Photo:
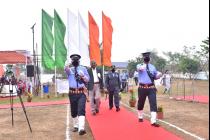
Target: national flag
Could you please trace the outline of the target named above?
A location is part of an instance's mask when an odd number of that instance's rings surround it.
[[[81,57],[80,62],[81,65],[86,66],[90,66],[90,62],[89,47],[88,48],[89,43],[89,39],[88,28],[84,20],[79,12],[78,13],[78,17],[79,33],[79,49]]]
[[[97,64],[97,65],[101,65],[101,58],[99,44],[99,29],[97,24],[92,16],[90,12],[88,12],[89,24],[89,46],[90,60],[94,60]]]
[[[42,66],[46,69],[53,70],[54,68],[53,51],[53,37],[52,30],[53,22],[53,18],[47,13],[42,9]]]
[[[111,61],[111,57],[112,41],[112,36],[113,30],[112,26],[111,19],[108,17],[102,12],[102,31],[103,47],[103,52],[102,50],[103,54],[102,63],[104,66],[110,66],[112,65]]]
[[[55,66],[58,68],[63,68],[65,64],[65,62],[67,58],[67,51],[64,41],[66,31],[66,27],[62,20],[58,14],[56,10],[54,10],[54,31],[55,47]]]
[[[67,57],[68,61],[70,59],[70,55],[73,54],[79,54],[80,56],[79,51],[79,41],[78,37],[79,39],[78,26],[78,14],[73,13],[73,12],[68,9],[67,12],[67,37],[68,43],[67,41],[68,45],[67,43],[68,47],[67,46],[68,50],[68,59]]]

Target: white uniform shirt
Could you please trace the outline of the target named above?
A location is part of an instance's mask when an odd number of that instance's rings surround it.
[[[92,70],[94,81],[94,83],[99,82],[99,80],[96,69],[97,68],[93,69]]]

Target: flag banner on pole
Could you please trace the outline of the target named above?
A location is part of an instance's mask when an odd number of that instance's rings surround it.
[[[52,31],[53,22],[53,18],[47,13],[42,9],[42,66],[46,69],[53,70],[54,68],[53,51],[53,39],[54,41]]]
[[[56,10],[54,10],[54,31],[55,47],[55,66],[58,68],[63,68],[65,64],[65,62],[67,58],[67,51],[64,41],[66,31],[66,27],[62,20],[58,14]]]
[[[92,16],[90,12],[88,12],[89,26],[89,46],[90,60],[94,60],[97,64],[97,65],[101,65],[101,58],[99,44],[99,29],[97,24]]]
[[[73,13],[73,12],[68,9],[67,12],[67,31],[68,47],[68,60],[70,59],[70,55],[75,54],[79,54],[80,56],[79,49],[79,41],[78,37],[79,39],[78,30],[78,14]]]
[[[112,38],[113,28],[111,23],[111,19],[108,17],[102,12],[102,30],[103,46],[103,55],[102,62],[104,66],[110,66],[112,65],[111,60],[111,56],[112,42]]]
[[[81,65],[86,66],[90,66],[90,62],[89,49],[88,44],[89,46],[89,38],[88,29],[87,25],[86,25],[84,20],[79,12],[78,13],[78,17],[79,33],[79,49],[81,57],[80,62]]]

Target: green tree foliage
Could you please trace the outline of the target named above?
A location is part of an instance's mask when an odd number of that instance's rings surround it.
[[[186,73],[196,74],[198,72],[199,68],[199,62],[198,61],[187,57],[183,57],[180,61],[179,66],[180,70],[185,74]]]
[[[172,65],[178,64],[180,59],[182,56],[180,53],[174,52],[176,53],[170,52],[164,52],[164,56],[165,55],[169,58],[168,63]]]
[[[139,63],[135,60],[129,60],[128,63],[128,71],[133,74],[136,69],[136,65]]]
[[[163,73],[165,69],[166,64],[166,60],[164,58],[160,57],[155,61],[154,65],[155,65],[157,70],[162,72]]]
[[[210,55],[209,54],[209,37],[207,37],[207,39],[202,41],[202,43],[204,44],[200,45],[201,49],[201,53],[205,55]],[[210,56],[208,56],[208,57],[209,57]]]
[[[207,37],[207,39],[202,41],[202,44],[200,45],[200,49],[201,50],[197,51],[197,56],[199,59],[201,67],[202,70],[205,71],[207,77],[209,80],[209,73],[208,75],[209,69],[209,37]]]

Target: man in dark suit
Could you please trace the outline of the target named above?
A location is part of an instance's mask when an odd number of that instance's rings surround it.
[[[117,113],[119,110],[120,112],[120,105],[119,101],[120,103],[119,93],[121,89],[121,84],[120,77],[118,72],[116,72],[116,69],[114,65],[111,67],[111,71],[108,74],[105,81],[107,90],[108,90],[109,96],[109,105],[110,111],[113,107],[113,97],[114,99],[114,104],[116,108]]]
[[[101,96],[100,89],[103,89],[103,79],[102,70],[98,67],[97,66],[96,62],[92,60],[91,63],[91,68],[88,69],[88,74],[89,72],[90,79],[88,83],[88,87],[90,102],[92,115],[96,115],[96,113],[99,113],[100,103],[101,101],[100,100]]]

